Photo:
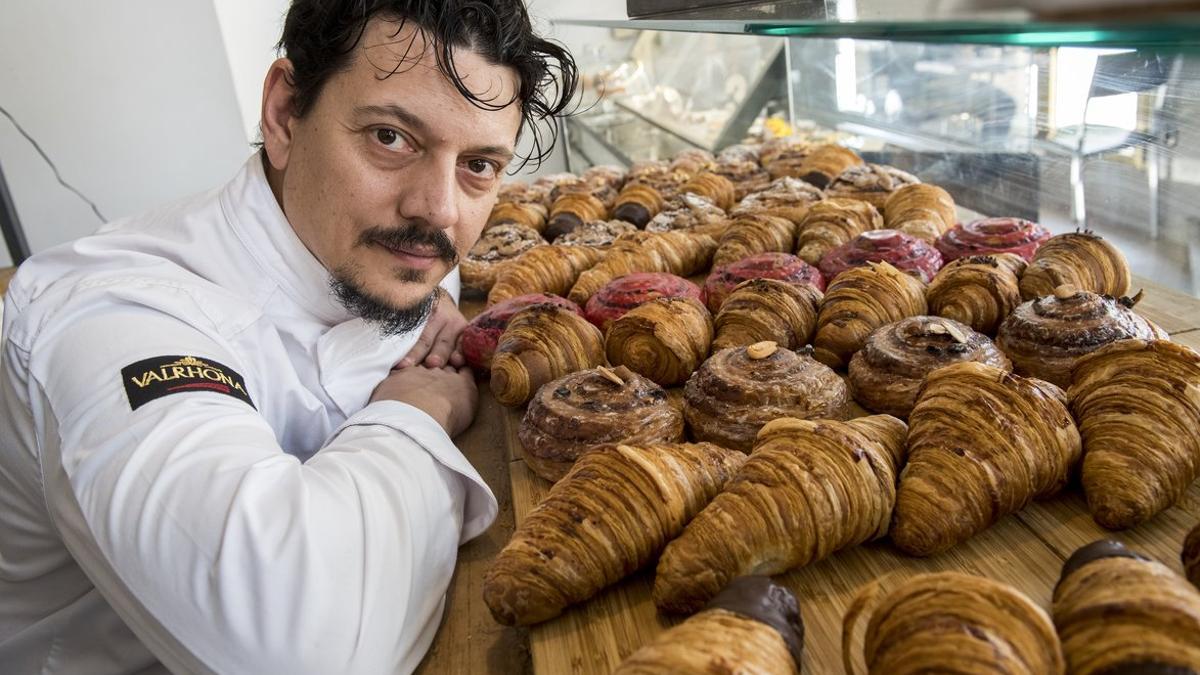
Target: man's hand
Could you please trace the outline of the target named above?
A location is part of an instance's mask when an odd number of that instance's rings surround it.
[[[395,369],[375,388],[370,401],[393,400],[411,405],[427,413],[442,426],[452,438],[465,430],[472,422],[476,411],[478,394],[472,371],[468,367],[456,368],[452,367],[434,368],[416,366],[402,369]]]
[[[447,365],[457,368],[466,364],[461,352],[459,339],[467,322],[447,292],[438,286],[439,297],[436,309],[430,317],[421,335],[410,351],[396,366],[402,368],[409,367],[419,363],[431,368],[440,368]]]

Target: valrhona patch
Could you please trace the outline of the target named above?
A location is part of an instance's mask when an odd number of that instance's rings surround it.
[[[243,377],[228,367],[215,361],[206,361],[190,356],[169,355],[142,360],[122,368],[121,375],[131,407],[134,411],[149,402],[167,395],[191,392],[205,391],[228,395],[243,401],[255,408],[246,389]]]

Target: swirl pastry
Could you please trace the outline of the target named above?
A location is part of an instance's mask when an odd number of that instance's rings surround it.
[[[663,386],[673,386],[685,382],[708,355],[713,335],[711,315],[698,300],[688,297],[656,299],[634,308],[609,325],[605,344],[606,354],[613,365],[623,365]]]
[[[905,185],[920,183],[919,179],[911,174],[889,165],[866,164],[851,167],[842,172],[826,189],[826,197],[831,198],[851,199],[864,201],[870,204],[877,210],[882,211],[888,197],[896,190]]]
[[[654,560],[666,543],[678,535],[689,520],[705,506],[744,461],[744,456],[709,443],[600,446],[582,455],[568,473],[527,516],[484,574],[483,597],[496,621],[506,625],[527,625],[553,618],[571,604],[581,602]]]
[[[735,577],[751,574],[777,574],[821,560],[837,551],[886,536],[895,499],[897,478],[904,461],[905,424],[894,417],[879,415],[844,422],[829,420],[810,421],[784,417],[771,421],[760,430],[750,458],[718,494],[665,549],[658,563],[653,593],[655,605],[664,612],[686,613],[697,610]]]
[[[1188,487],[1200,476],[1200,439],[1195,431],[1200,428],[1200,354],[1190,348],[1160,340],[1122,340],[1078,359],[1072,369],[1073,383],[1069,391],[1072,411],[1077,418],[1086,450],[1082,472],[1082,481],[1089,508],[1096,522],[1109,529],[1124,529],[1141,523],[1181,500]]]
[[[908,464],[902,472],[891,536],[897,547],[910,555],[925,556],[939,553],[991,526],[1004,516],[1020,510],[1033,499],[1055,494],[1064,486],[1081,453],[1080,436],[1067,409],[1065,394],[1055,385],[1039,380],[1017,376],[998,368],[974,362],[961,362],[930,372],[909,417]]]
[[[780,280],[793,285],[807,285],[819,291],[824,291],[826,282],[819,271],[791,254],[774,252],[767,252],[752,256],[724,266],[715,267],[705,281],[704,292],[705,301],[710,310],[715,313],[719,311],[730,292],[736,287],[749,279],[764,278]]]
[[[694,176],[680,188],[680,192],[696,194],[709,199],[720,208],[727,211],[733,206],[735,192],[733,183],[725,177],[715,173],[705,172]]]
[[[886,262],[896,268],[915,276],[927,285],[942,266],[943,261],[937,249],[922,240],[892,229],[866,231],[848,242],[829,251],[820,261],[818,266],[827,279],[832,281],[837,275],[848,269],[860,267],[872,262]]]
[[[536,245],[547,243],[536,230],[527,226],[511,222],[494,226],[484,231],[477,242],[463,259],[460,266],[462,282],[465,286],[487,291],[493,286],[500,270],[518,256]]]
[[[1001,253],[1013,253],[1027,261],[1031,260],[1037,250],[1052,234],[1044,227],[1031,221],[1017,218],[1001,217],[976,220],[966,224],[957,224],[936,240],[936,246],[947,262],[963,257]]]
[[[888,593],[882,594],[880,579],[861,587],[851,602],[843,621],[842,642],[844,668],[847,673],[879,675],[913,675],[929,673],[987,673],[1021,675],[1063,675],[1066,671],[1062,648],[1049,615],[1021,592],[1005,584],[957,571],[920,574],[903,581]],[[853,651],[864,613],[869,619],[865,628],[861,659]]]
[[[748,346],[717,351],[701,365],[685,386],[685,419],[694,438],[749,453],[759,430],[767,423],[780,417],[846,420],[850,413],[849,395],[845,384],[835,372],[814,360],[807,351],[798,352],[777,348],[773,343],[766,342]]]
[[[545,229],[548,216],[548,209],[543,204],[534,202],[502,202],[496,204],[490,213],[485,230],[506,223],[516,223],[532,229],[540,233]]]
[[[839,176],[849,168],[860,165],[864,163],[861,157],[851,149],[835,144],[824,144],[816,147],[808,154],[798,168],[798,177],[810,183],[820,189],[825,189]]]
[[[1053,616],[1070,671],[1082,675],[1137,673],[1183,674],[1200,672],[1200,592],[1168,567],[1130,550],[1117,541],[1101,540],[1078,549],[1065,563],[1053,596]]]
[[[742,143],[728,146],[720,151],[716,157],[719,164],[733,164],[741,162],[749,162],[759,166],[760,162],[760,154],[763,148],[761,144]]]
[[[743,282],[734,288],[722,305],[714,320],[714,333],[713,346],[715,350],[748,345],[763,341],[772,341],[787,349],[795,349],[807,345],[816,327],[818,311],[823,294],[810,284],[795,284],[771,278],[755,278]]]
[[[945,190],[932,184],[917,183],[900,187],[890,195],[884,205],[885,227],[897,230],[932,244],[957,223],[954,199]]]
[[[602,366],[569,374],[542,386],[529,404],[518,431],[526,464],[539,476],[552,482],[561,479],[585,451],[600,445],[620,443],[639,445],[682,441],[684,429],[682,413],[668,402],[666,390],[622,366],[610,371]]]
[[[750,194],[766,189],[771,181],[770,174],[758,164],[757,159],[751,160],[720,160],[712,172],[728,179],[734,187],[734,202],[740,201]]]
[[[978,362],[1006,371],[1013,370],[1010,361],[987,337],[956,321],[940,317],[914,316],[883,326],[869,335],[862,349],[852,356],[848,369],[851,394],[864,408],[906,419],[916,402],[918,392],[928,373],[946,365],[966,361]]]
[[[614,204],[612,215],[614,219],[630,223],[638,228],[642,228],[656,215],[662,211],[665,199],[658,189],[642,181],[634,180],[625,186],[618,195]]]
[[[1054,236],[1044,242],[1038,249],[1021,278],[1020,287],[1022,298],[1028,300],[1051,294],[1058,286],[1069,285],[1096,293],[1118,297],[1126,295],[1129,291],[1130,273],[1126,259],[1120,251],[1108,241],[1088,230]]]
[[[469,366],[477,371],[490,372],[492,357],[499,339],[513,316],[520,311],[534,305],[543,304],[559,305],[578,314],[583,314],[576,304],[559,296],[543,293],[536,293],[514,297],[498,303],[486,309],[474,317],[463,330],[461,337],[461,347],[464,358]]]
[[[838,276],[828,288],[818,316],[818,322],[813,342],[815,358],[833,368],[844,367],[854,353],[860,349],[872,330],[907,317],[927,314],[924,284],[914,277],[904,273],[887,263],[872,264],[851,269]]]
[[[882,228],[883,218],[868,201],[841,198],[825,199],[813,205],[798,225],[797,256],[811,264],[818,264],[827,253],[849,242],[862,233]]]
[[[730,215],[735,218],[749,214],[763,214],[784,218],[798,225],[803,219],[812,205],[823,199],[823,194],[819,189],[799,179],[784,177],[771,182],[766,189],[749,195],[740,201]]]
[[[1156,338],[1165,339],[1167,334],[1131,309],[1135,301],[1125,298],[1120,300],[1064,286],[1057,289],[1054,294],[1021,304],[1002,322],[997,335],[997,344],[1011,359],[1018,374],[1040,378],[1065,388],[1071,384],[1071,367],[1079,357],[1118,340],[1133,338],[1149,339]]]
[[[706,234],[719,239],[727,229],[730,223],[724,211],[706,198],[693,194],[685,193],[672,200],[664,206],[664,210],[649,221],[644,229],[649,232],[664,232],[683,230],[699,234]]]
[[[710,152],[696,148],[690,148],[681,151],[674,156],[669,165],[671,170],[684,172],[692,175],[696,175],[714,168],[716,163],[714,157]]]
[[[761,214],[748,214],[735,218],[721,238],[713,259],[714,266],[721,266],[736,262],[759,253],[770,252],[790,252],[794,249],[796,226],[793,222],[784,218]]]
[[[658,298],[667,297],[688,297],[699,300],[701,296],[701,289],[690,281],[674,275],[665,273],[633,273],[613,280],[603,287],[588,300],[584,312],[585,317],[603,331],[607,331],[610,324],[634,308]]]
[[[497,401],[506,406],[514,407],[527,403],[542,385],[569,373],[603,364],[605,359],[602,335],[599,330],[576,312],[557,305],[535,305],[519,312],[511,318],[508,326],[500,338],[493,356],[490,387]]]
[[[973,256],[954,260],[939,271],[926,291],[926,296],[930,313],[956,320],[982,333],[994,335],[1000,324],[1020,303],[1019,277],[1025,266],[1025,261],[1015,254],[1003,253],[985,256]]]
[[[532,247],[497,273],[496,281],[489,292],[487,302],[489,306],[510,298],[531,293],[550,293],[564,296],[582,273],[604,257],[604,252],[591,247],[546,245]]]
[[[1200,523],[1188,534],[1185,540],[1182,557],[1185,573],[1192,584],[1200,589]]]
[[[706,235],[675,231],[662,233],[633,232],[618,239],[600,262],[581,274],[570,290],[568,297],[579,304],[585,303],[596,292],[615,278],[637,272],[666,272],[685,277],[707,268],[717,247],[716,240]]]
[[[564,246],[585,246],[602,249],[609,249],[620,236],[637,231],[637,229],[633,224],[619,220],[595,220],[582,224],[571,231],[558,237],[555,241],[555,245]]]
[[[582,223],[595,220],[605,220],[608,214],[608,208],[602,201],[591,193],[583,192],[567,192],[558,197],[554,202],[550,210],[549,219],[542,233],[548,241],[553,242],[558,238],[572,231]]]

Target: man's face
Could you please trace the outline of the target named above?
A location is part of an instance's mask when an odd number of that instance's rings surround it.
[[[517,102],[498,110],[486,110],[465,99],[437,67],[436,58],[424,35],[408,24],[397,35],[398,21],[371,20],[354,54],[352,68],[330,76],[307,115],[289,120],[290,140],[286,153],[270,153],[272,168],[283,175],[278,190],[286,216],[301,240],[335,278],[367,297],[396,311],[421,306],[454,264],[476,242],[494,202],[504,168],[509,164],[521,119]],[[456,48],[453,65],[468,88],[482,98],[502,102],[512,99],[517,86],[516,73],[510,68],[490,64],[474,52]]]

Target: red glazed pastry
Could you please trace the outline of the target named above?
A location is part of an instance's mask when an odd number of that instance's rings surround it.
[[[533,305],[544,304],[558,305],[573,310],[582,315],[580,308],[573,302],[562,297],[546,293],[536,293],[517,296],[495,304],[473,318],[463,330],[461,338],[461,348],[467,364],[478,371],[488,372],[497,343],[513,315]]]
[[[942,254],[946,262],[962,257],[1007,252],[1016,254],[1029,261],[1042,243],[1051,237],[1051,233],[1043,226],[1028,220],[1008,217],[999,217],[978,220],[965,224],[958,224],[939,238],[936,242],[936,247]]]
[[[629,273],[608,283],[588,299],[583,316],[603,331],[607,330],[609,324],[622,316],[630,310],[652,300],[663,297],[690,297],[699,300],[701,296],[701,290],[697,285],[681,277],[667,273]]]
[[[896,268],[920,278],[922,282],[929,283],[943,264],[943,259],[939,251],[924,241],[904,234],[896,230],[885,229],[864,232],[849,242],[827,253],[821,260],[818,266],[826,279],[831,280],[838,274],[850,268],[863,266],[870,262],[888,262]]]
[[[704,296],[706,305],[714,314],[718,312],[722,303],[737,285],[749,279],[760,278],[776,279],[797,285],[807,284],[823,292],[825,288],[825,279],[819,270],[791,254],[776,252],[767,252],[748,257],[733,263],[715,268],[705,281]]]

